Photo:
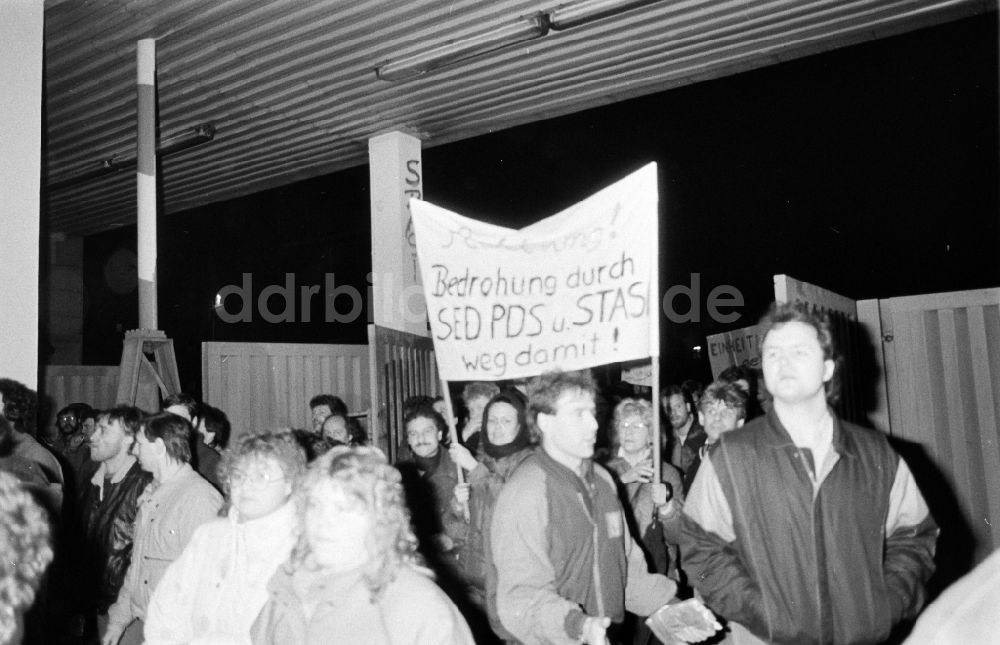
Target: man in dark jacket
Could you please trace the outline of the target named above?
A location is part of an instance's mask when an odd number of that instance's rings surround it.
[[[94,587],[93,608],[98,616],[98,626],[102,636],[106,625],[108,609],[117,597],[130,562],[133,542],[133,526],[137,512],[137,500],[153,477],[143,470],[130,451],[142,418],[140,409],[128,406],[119,406],[102,413],[89,440],[91,456],[96,465],[84,487],[81,504],[90,564],[90,579]]]
[[[696,407],[690,392],[677,385],[667,385],[661,393],[661,402],[670,422],[671,431],[667,443],[667,452],[670,463],[677,467],[685,476],[706,440],[706,435],[696,416]]]
[[[829,324],[802,308],[779,304],[766,319],[762,358],[766,386],[775,401],[771,412],[720,438],[717,446],[702,463],[685,503],[681,557],[689,579],[711,609],[731,622],[734,643],[812,644],[881,643],[897,622],[915,616],[924,602],[924,585],[932,572],[937,528],[905,462],[892,449],[882,434],[840,420],[827,404],[836,393],[836,361]]]
[[[404,416],[407,446],[400,452],[397,467],[401,472],[415,530],[422,542],[431,542],[437,547],[438,553],[424,553],[433,559],[435,555],[447,554],[450,563],[462,549],[468,530],[462,507],[455,498],[455,489],[458,484],[458,470],[447,449],[447,429],[444,419],[426,402],[408,410]]]

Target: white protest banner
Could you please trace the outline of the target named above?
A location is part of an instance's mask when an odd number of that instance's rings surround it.
[[[649,164],[633,174],[564,211],[519,231],[479,222],[416,199],[410,202],[427,305],[440,375],[447,380],[497,380],[532,376],[551,369],[575,370],[613,362],[641,359],[659,355],[657,304],[657,165]]]
[[[707,336],[708,354],[713,377],[717,379],[723,370],[733,366],[744,366],[756,369],[761,367],[761,346],[763,339],[763,330],[757,325]]]

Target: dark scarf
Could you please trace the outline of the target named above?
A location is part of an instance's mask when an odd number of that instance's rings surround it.
[[[494,459],[498,460],[518,452],[521,450],[530,446],[530,434],[527,428],[522,424],[519,429],[518,433],[513,440],[506,444],[500,445],[493,444],[489,439],[488,432],[484,429],[480,434],[480,441],[486,454]]]
[[[419,470],[423,473],[424,477],[430,477],[436,472],[441,460],[444,447],[439,445],[438,449],[434,455],[429,457],[423,457],[411,451],[414,462]]]

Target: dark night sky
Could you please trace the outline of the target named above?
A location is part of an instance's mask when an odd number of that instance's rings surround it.
[[[508,226],[521,226],[561,210],[652,160],[660,168],[662,287],[690,283],[692,274],[700,274],[702,299],[715,285],[734,284],[747,301],[738,323],[663,325],[665,376],[709,378],[707,360],[692,361],[689,350],[708,334],[751,324],[773,298],[771,275],[783,272],[858,299],[940,292],[1000,285],[997,15],[990,14],[504,131],[423,151],[425,199],[461,213]],[[365,342],[364,319],[353,325],[314,323],[222,323],[212,313],[212,297],[223,285],[240,283],[242,272],[252,272],[255,292],[295,272],[297,286],[322,283],[325,272],[363,289],[370,266],[368,168],[362,167],[255,195],[168,216],[160,222],[160,325],[175,341],[185,388],[199,391],[200,342],[207,339],[300,342]],[[134,226],[89,237],[85,249],[85,363],[112,364],[119,362],[121,331],[137,324],[137,294],[115,295],[106,285],[103,268],[112,251],[136,247]]]

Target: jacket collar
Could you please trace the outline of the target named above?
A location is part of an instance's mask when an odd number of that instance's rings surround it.
[[[362,567],[342,574],[323,574],[309,570],[311,557],[307,557],[307,562],[297,567],[290,558],[281,565],[268,583],[269,594],[280,604],[296,606],[302,603],[296,584],[308,584],[308,592],[311,599],[318,604],[333,604],[339,600],[357,593],[370,593],[365,584]],[[301,578],[310,578],[307,582]]]
[[[102,487],[105,478],[107,474],[107,467],[106,462],[101,462],[98,468],[90,481],[94,486]],[[139,462],[133,457],[128,468],[121,468],[115,475],[111,477],[110,483],[116,484],[122,481],[125,477]]]
[[[511,454],[498,458],[492,457],[485,453],[481,453],[477,456],[477,460],[490,472],[500,475],[506,479],[520,463],[536,451],[535,446],[527,446]]]
[[[638,459],[632,461],[627,458],[624,447],[620,446],[617,452],[617,457],[625,461],[631,466],[638,464],[647,459],[652,459],[652,447],[648,446],[640,453]]]
[[[231,506],[228,513],[228,520],[235,526],[240,527],[243,531],[258,534],[263,540],[271,537],[277,539],[283,537],[297,524],[295,502],[290,499],[282,506],[265,516],[243,522],[239,521],[239,511],[235,506]]]
[[[577,473],[554,459],[541,447],[534,451],[541,465],[549,474],[574,487],[583,497],[589,507],[590,493],[588,489],[594,483],[593,461],[585,458],[581,463],[581,472]]]
[[[767,414],[765,420],[765,444],[775,449],[784,448],[794,448],[795,446],[790,434],[781,422],[773,408]],[[833,421],[832,446],[833,450],[839,455],[853,458],[858,456],[858,450],[854,441],[844,430],[842,421],[831,407],[827,409]]]

